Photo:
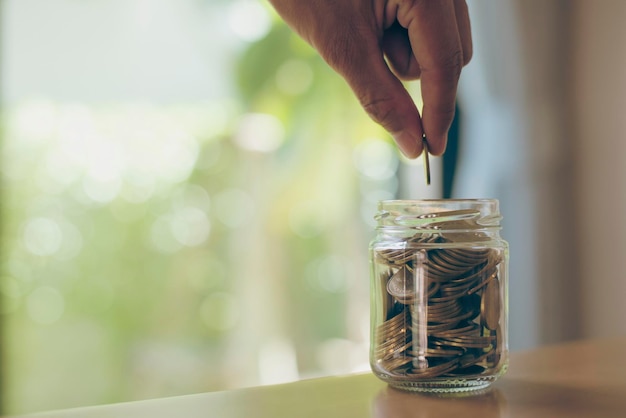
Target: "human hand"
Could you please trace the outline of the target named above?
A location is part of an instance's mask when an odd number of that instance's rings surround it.
[[[409,158],[415,158],[422,153],[422,134],[426,135],[430,154],[441,155],[445,150],[448,132],[454,116],[457,85],[462,67],[469,62],[472,54],[472,46],[469,16],[465,0],[270,0],[281,17],[301,36],[316,49],[329,65],[344,77],[370,117],[391,133],[402,152]],[[423,103],[421,119],[418,109],[401,81],[420,79]]]

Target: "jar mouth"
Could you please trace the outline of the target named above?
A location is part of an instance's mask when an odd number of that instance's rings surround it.
[[[402,205],[439,204],[498,204],[498,200],[493,198],[449,198],[447,199],[391,199],[383,200],[379,201],[379,205],[400,204]]]
[[[500,229],[500,222],[502,218],[499,211],[499,202],[495,199],[426,199],[422,200],[388,200],[380,201],[378,205],[378,212],[375,217],[379,227],[405,229],[421,229],[441,231],[472,231],[479,230]]]

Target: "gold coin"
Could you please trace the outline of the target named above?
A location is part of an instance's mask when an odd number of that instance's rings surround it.
[[[414,292],[413,277],[409,272],[406,267],[402,267],[395,273],[392,276],[387,283],[387,292],[393,296],[402,299],[406,299],[413,296]]]
[[[423,158],[425,174],[426,184],[430,186],[431,178],[430,173],[429,152],[428,143],[425,135],[423,135],[423,150],[422,155],[423,153]]]
[[[479,375],[485,372],[486,368],[482,366],[476,365],[472,365],[467,367],[460,367],[453,370],[447,373],[446,376],[456,377],[458,376],[462,376]]]
[[[494,331],[498,328],[500,317],[501,305],[499,279],[496,277],[489,281],[482,292],[480,314],[481,312],[481,324],[489,330]]]
[[[470,257],[485,257],[489,254],[495,250],[487,247],[456,247],[449,250],[460,254],[464,254]]]
[[[480,327],[478,324],[472,322],[468,323],[462,323],[456,328],[436,333],[432,333],[431,336],[434,337],[444,338],[462,335],[479,335]]]
[[[459,364],[461,368],[469,367],[470,366],[475,365],[483,361],[492,355],[492,350],[491,350],[486,353],[478,356],[471,354],[466,354],[460,357]]]
[[[408,320],[405,322],[400,322],[393,319],[388,320],[381,324],[376,328],[376,336],[383,340],[389,339],[395,337],[399,333],[405,332],[409,325]]]
[[[486,279],[480,282],[479,284],[472,288],[467,291],[468,295],[471,295],[475,293],[482,288],[494,278],[496,277],[498,270],[497,269]]]
[[[440,364],[423,369],[418,369],[414,368],[410,370],[407,374],[407,376],[424,378],[431,377],[436,377],[443,374],[453,370],[458,367],[458,357]]]
[[[400,313],[378,325],[375,331],[375,338],[377,342],[381,343],[387,340],[398,338],[398,335],[406,335],[410,324],[409,321],[409,312],[404,308]]]
[[[409,348],[413,345],[409,342],[410,343],[406,343],[388,348],[385,350],[377,351],[377,357],[384,360],[388,360],[394,358],[403,353]]]
[[[436,259],[446,263],[457,268],[464,268],[472,266],[476,264],[477,260],[473,259],[466,259],[462,257],[456,256],[449,252],[445,250],[439,250],[430,255],[430,259]]]
[[[408,326],[404,326],[400,327],[392,326],[394,327],[388,327],[381,330],[377,331],[376,336],[376,342],[380,345],[391,344],[398,341],[402,341],[406,340],[408,333]]]
[[[457,327],[460,321],[450,321],[452,322],[434,323],[429,323],[427,327],[427,330],[430,335],[434,335],[436,333],[447,331],[453,329]]]
[[[444,309],[445,310],[432,311],[429,306],[428,317],[428,322],[436,322],[440,323],[443,322],[458,321],[461,317],[462,307],[456,303],[455,305]]]
[[[447,346],[458,347],[467,349],[472,348],[486,348],[490,347],[493,341],[490,337],[472,336],[459,335],[459,336],[450,337],[442,338],[432,338],[431,341],[433,345],[442,346]]]
[[[414,255],[414,251],[408,251],[404,249],[387,249],[378,251],[376,257],[378,261],[381,261],[386,264],[397,265],[403,265],[412,259]]]
[[[407,334],[409,328],[409,324],[408,322],[404,324],[402,323],[394,324],[396,323],[387,324],[381,328],[377,329],[376,335],[376,339],[380,344],[389,340],[394,340],[398,338]]]
[[[425,353],[426,357],[456,357],[461,356],[464,352],[464,350],[459,348],[431,348],[427,348]],[[413,350],[408,350],[406,354],[417,357],[418,354]]]
[[[399,372],[398,368],[399,369],[408,364],[412,362],[413,358],[409,356],[399,356],[394,358],[386,360],[378,360],[378,362],[386,371],[390,372]]]

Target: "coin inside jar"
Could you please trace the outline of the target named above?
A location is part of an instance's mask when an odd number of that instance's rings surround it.
[[[500,299],[499,281],[496,277],[488,282],[483,291],[481,299],[481,324],[489,330],[494,331],[497,329],[499,322],[501,308]]]
[[[402,266],[396,273],[394,273],[387,283],[387,290],[389,294],[397,298],[402,299],[406,299],[412,296],[414,292],[413,276],[408,270],[406,266]]]

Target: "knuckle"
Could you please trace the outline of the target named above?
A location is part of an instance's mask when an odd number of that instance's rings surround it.
[[[355,65],[355,62],[361,58],[362,46],[359,41],[359,29],[352,23],[348,22],[341,30],[333,34],[321,34],[317,38],[318,42],[313,42],[314,46],[320,53],[326,62],[333,68],[341,73],[343,73]]]
[[[455,114],[455,109],[454,105],[440,104],[442,105],[436,106],[433,109],[441,120],[444,120],[447,124],[451,123],[454,118]]]
[[[423,69],[423,72],[429,71],[433,76],[440,80],[449,81],[455,81],[459,79],[462,69],[465,64],[464,53],[459,49],[452,54],[445,56],[447,57],[441,59],[429,69]]]
[[[393,99],[389,97],[384,97],[380,98],[360,98],[361,105],[372,119],[376,122],[387,128],[391,128],[395,108]]]
[[[463,66],[467,65],[471,60],[473,56],[473,49],[471,48],[467,48],[469,49],[464,50],[462,56],[463,54]]]
[[[341,72],[346,68],[349,63],[347,57],[347,55],[350,49],[350,41],[345,41],[343,42],[333,42],[325,48],[322,54],[326,62],[333,68]]]

